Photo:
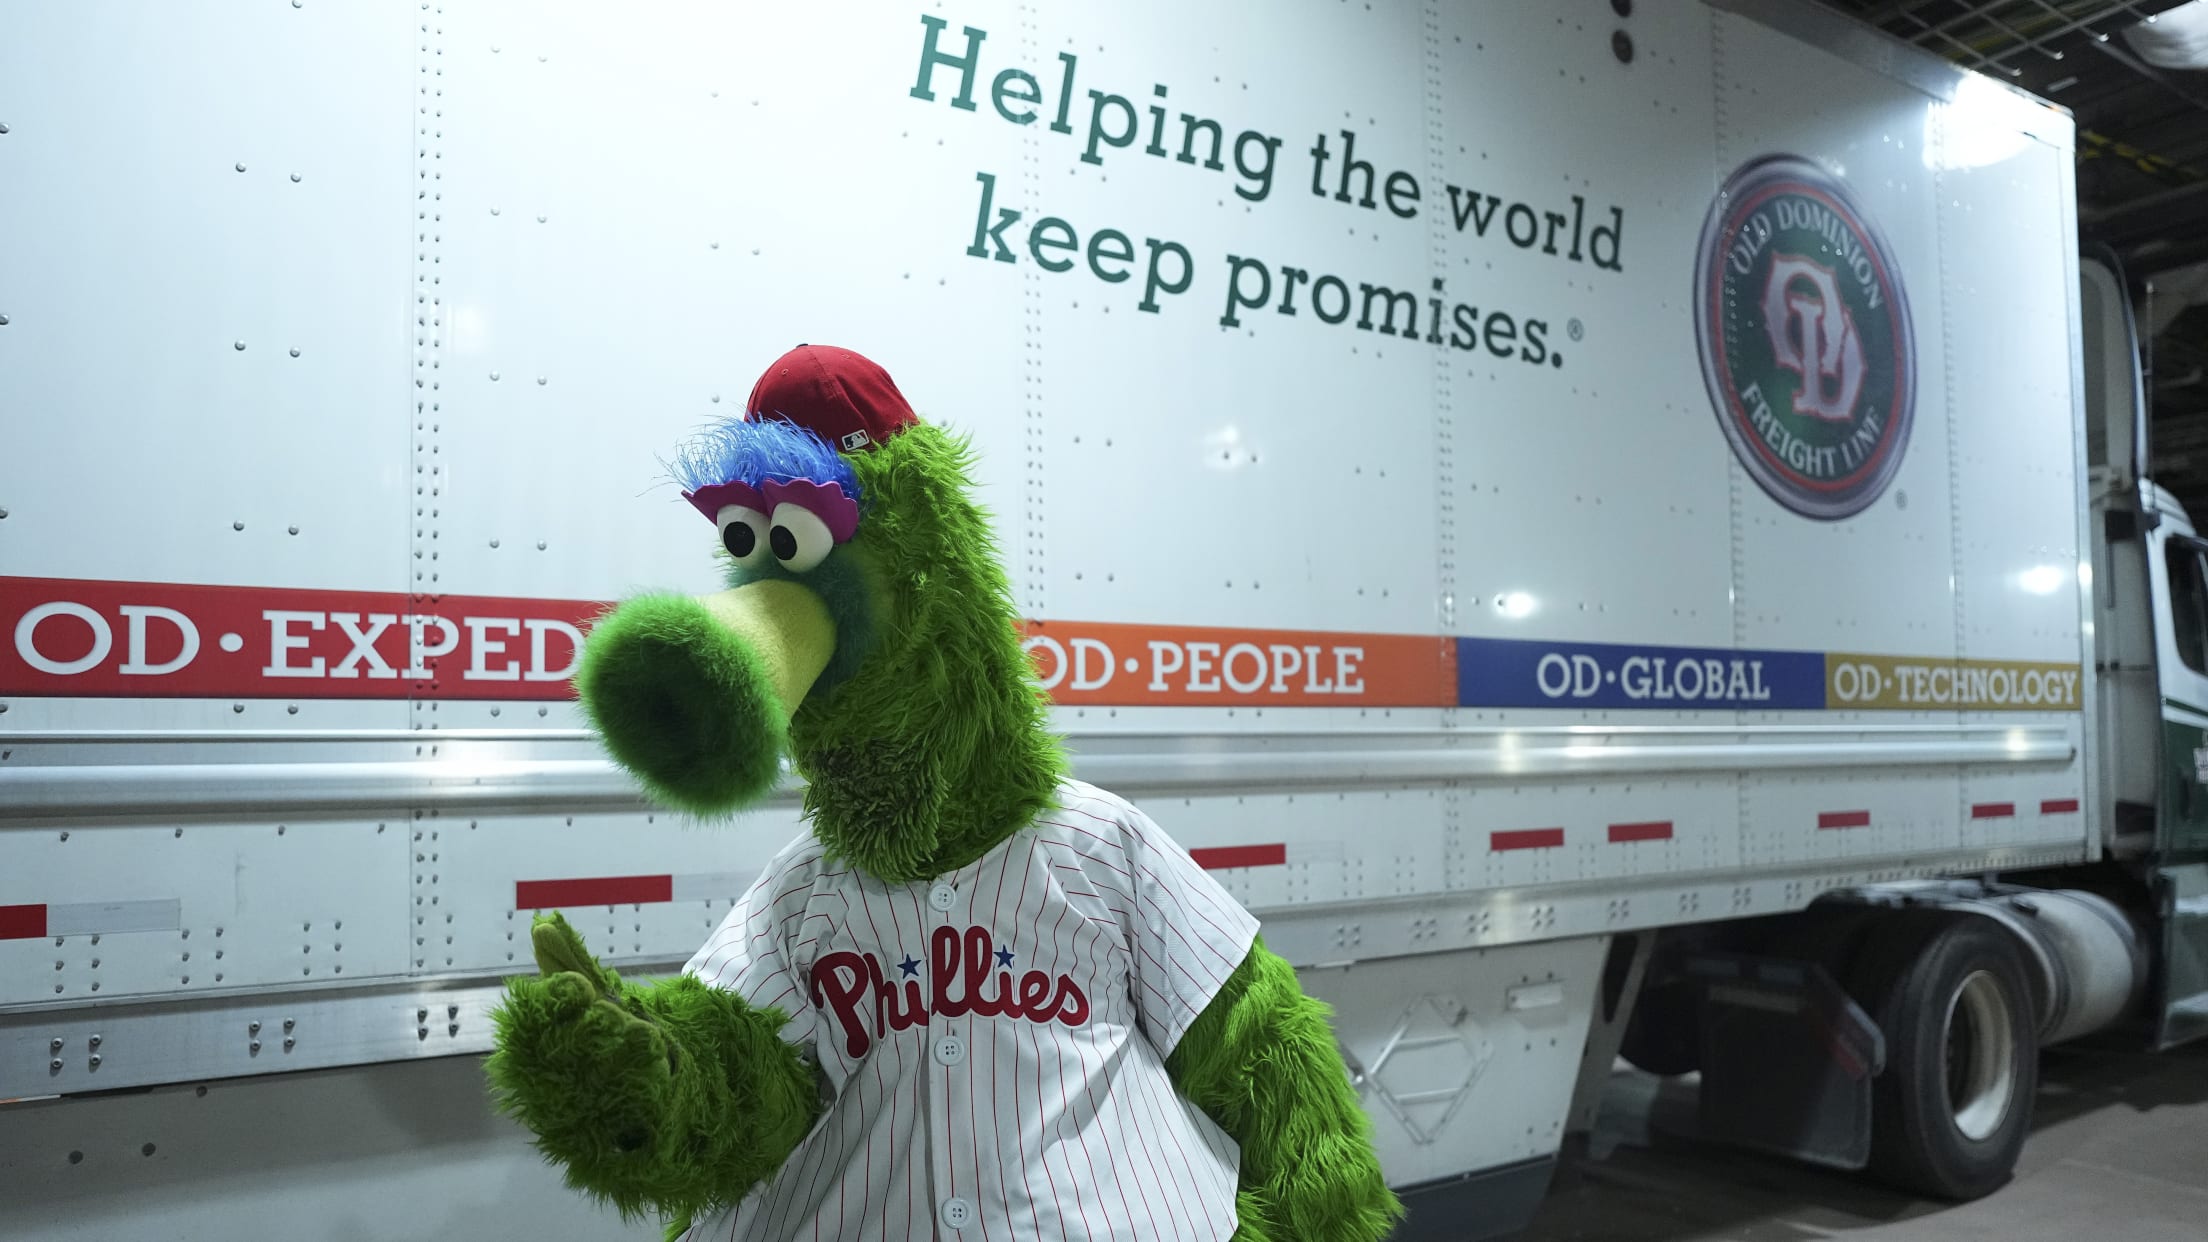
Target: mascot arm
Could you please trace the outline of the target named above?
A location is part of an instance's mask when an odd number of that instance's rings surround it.
[[[1260,937],[1226,983],[1171,1052],[1167,1064],[1177,1088],[1241,1146],[1238,1238],[1250,1242],[1370,1242],[1384,1238],[1403,1213],[1383,1174],[1372,1145],[1370,1124],[1353,1089],[1330,1026],[1328,1007],[1303,992],[1291,964],[1265,947]]]
[[[569,1185],[614,1205],[625,1218],[656,1213],[683,1227],[695,1216],[738,1200],[782,1165],[821,1111],[815,1075],[781,1033],[786,1018],[686,975],[647,985],[628,984],[590,957],[579,935],[555,914],[537,919],[532,933],[540,975],[510,980],[504,1002],[494,1013],[496,1048],[487,1066],[499,1106],[536,1134],[539,1149],[563,1168]]]

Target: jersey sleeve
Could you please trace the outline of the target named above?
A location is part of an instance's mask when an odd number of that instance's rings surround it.
[[[801,966],[792,960],[788,931],[802,926],[813,889],[809,866],[784,866],[779,858],[753,883],[709,939],[686,964],[683,972],[713,987],[732,992],[756,1007],[777,1009],[790,1016],[781,1033],[786,1042],[809,1049],[814,1039],[816,1013],[802,981]]]
[[[1249,953],[1260,924],[1191,858],[1190,853],[1138,810],[1122,806],[1134,910],[1130,911],[1135,1002],[1143,1028],[1161,1057],[1169,1055]]]

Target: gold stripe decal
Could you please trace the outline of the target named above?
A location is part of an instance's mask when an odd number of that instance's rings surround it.
[[[2072,711],[2081,709],[2081,670],[2078,664],[1998,660],[1956,659],[1828,653],[1826,657],[1826,706],[1832,710]]]

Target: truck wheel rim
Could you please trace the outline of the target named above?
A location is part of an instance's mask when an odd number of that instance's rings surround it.
[[[2016,1050],[2010,1004],[1996,977],[1983,969],[1967,976],[1951,997],[1943,1036],[1946,1091],[1956,1128],[1969,1140],[1982,1141],[1999,1129],[2009,1110],[2014,1089]]]

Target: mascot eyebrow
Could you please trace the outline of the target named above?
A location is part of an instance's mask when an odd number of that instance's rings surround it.
[[[684,499],[709,520],[715,520],[723,506],[741,505],[765,514],[784,502],[801,506],[819,517],[839,545],[854,535],[860,516],[861,489],[849,464],[813,432],[781,418],[755,418],[719,424],[682,448],[669,470],[684,489]]]

